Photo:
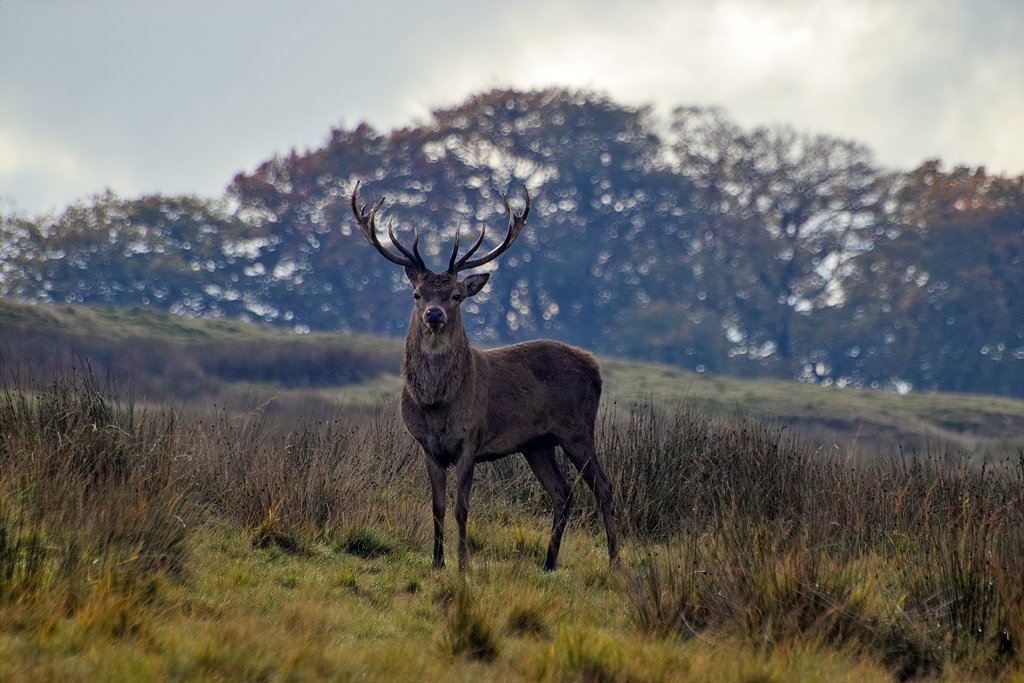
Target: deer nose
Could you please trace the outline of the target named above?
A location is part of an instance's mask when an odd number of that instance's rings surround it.
[[[424,319],[427,324],[439,324],[444,322],[445,318],[445,312],[439,307],[429,307],[424,314]]]

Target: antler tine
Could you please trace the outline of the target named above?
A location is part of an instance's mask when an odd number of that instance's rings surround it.
[[[457,261],[458,252],[460,237],[460,227],[456,228],[455,244],[449,264],[448,273],[455,274],[463,269],[463,264],[479,249],[483,242],[486,232],[486,225],[482,225],[480,235],[468,251]]]
[[[393,220],[389,221],[388,231],[389,237],[393,245],[407,258],[414,262],[419,268],[426,269],[425,264],[419,253],[418,248],[419,237],[418,228],[414,226],[414,237],[412,253],[398,241],[393,229]]]
[[[418,230],[414,239],[413,249],[411,253],[398,242],[393,230],[393,220],[389,225],[389,236],[392,242],[404,256],[404,258],[394,254],[381,244],[376,233],[376,215],[385,202],[383,197],[367,212],[365,203],[360,209],[358,193],[361,182],[357,181],[352,197],[351,205],[359,227],[365,238],[388,260],[398,265],[419,270],[426,270],[426,266],[418,251]]]
[[[524,185],[525,205],[523,212],[518,214],[513,211],[507,200],[506,194],[501,195],[502,201],[509,216],[509,226],[504,240],[493,250],[480,258],[470,261],[469,259],[482,243],[484,238],[485,228],[482,228],[480,236],[472,248],[461,258],[449,268],[449,272],[457,272],[478,267],[495,259],[511,246],[518,237],[525,224],[530,208],[530,197],[527,189]]]
[[[454,247],[449,262],[448,273],[454,274],[457,272],[456,267],[456,261],[459,249],[460,233],[461,232],[460,227],[462,226],[457,225],[456,229]]]
[[[465,263],[479,248],[483,243],[486,231],[486,225],[482,225],[480,235],[470,249],[456,262],[455,258],[458,246],[458,229],[456,235],[456,247],[449,265],[449,272],[454,274],[463,269]]]

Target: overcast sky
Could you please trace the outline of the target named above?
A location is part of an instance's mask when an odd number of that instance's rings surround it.
[[[365,120],[382,132],[426,118],[434,107],[456,104],[472,94],[495,87],[537,88],[554,85],[595,88],[624,103],[652,103],[664,114],[680,104],[717,105],[745,126],[784,123],[865,143],[885,166],[908,169],[931,157],[1017,175],[1024,171],[1024,0],[610,1],[263,2],[228,0],[216,2],[40,2],[1,0],[0,5],[0,190],[4,208],[33,214],[58,208],[108,188],[127,198],[145,193],[219,195],[237,172],[250,170],[276,153],[320,146],[333,126],[351,127]]]

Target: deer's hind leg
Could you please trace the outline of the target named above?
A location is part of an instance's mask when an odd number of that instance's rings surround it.
[[[556,460],[555,446],[537,446],[522,450],[527,463],[548,494],[553,508],[553,519],[552,532],[543,568],[546,571],[555,570],[562,537],[569,516],[571,505],[571,487],[566,480]]]
[[[610,564],[618,565],[618,548],[612,486],[598,459],[592,435],[585,434],[577,438],[563,441],[561,444],[568,458],[579,471],[582,477],[593,492],[601,510],[607,538]]]

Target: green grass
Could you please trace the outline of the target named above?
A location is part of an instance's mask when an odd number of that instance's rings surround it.
[[[1008,398],[982,395],[909,393],[905,395],[869,389],[828,387],[769,379],[752,380],[700,374],[673,367],[616,360],[602,360],[602,368],[608,393],[622,397],[653,396],[662,401],[687,400],[718,409],[772,418],[823,444],[837,442],[845,447],[863,445],[869,448],[938,445],[971,451],[1005,447],[1024,442],[1024,402]]]
[[[54,376],[71,367],[89,365],[102,375],[111,375],[125,387],[130,386],[139,400],[175,399],[182,402],[214,403],[238,407],[258,399],[274,403],[274,410],[302,408],[328,399],[320,398],[321,388],[356,387],[398,370],[402,341],[361,335],[301,334],[268,326],[221,319],[192,319],[139,308],[127,310],[80,306],[33,305],[6,299],[0,305],[4,333],[0,341],[0,352],[8,375],[34,373],[44,378]],[[282,392],[295,395],[295,389],[313,389],[293,402],[278,399]]]
[[[337,336],[327,333],[298,334],[288,329],[224,318],[192,318],[174,315],[146,307],[134,307],[126,309],[73,304],[61,305],[35,303],[31,304],[4,297],[1,309],[5,323],[27,329],[40,329],[52,331],[58,335],[93,335],[104,338],[140,338],[174,340],[183,342],[220,341],[226,342],[253,341],[298,343],[318,345]],[[400,342],[390,341],[368,335],[346,335],[347,344],[356,349],[372,349],[384,344],[391,352],[401,348]]]
[[[420,457],[391,406],[336,412],[330,419],[277,423],[263,413],[134,405],[111,393],[89,373],[76,373],[45,386],[3,383],[0,399],[0,673],[4,681],[66,680],[197,681],[295,680],[756,681],[1022,680],[1024,668],[1024,452],[1003,452],[1000,466],[982,470],[929,452],[853,466],[824,456],[781,427],[745,417],[722,417],[699,405],[607,407],[600,419],[597,447],[614,482],[624,544],[622,569],[609,569],[598,512],[582,490],[554,573],[540,572],[550,522],[546,499],[522,462],[514,458],[479,468],[470,521],[470,573],[431,571],[428,487]]]
[[[476,556],[472,575],[464,582],[452,574],[434,575],[424,555],[410,554],[370,560],[317,546],[299,557],[275,549],[253,550],[247,535],[221,527],[209,527],[198,537],[187,581],[163,583],[154,602],[131,612],[135,618],[127,630],[114,626],[125,607],[112,594],[96,598],[85,612],[39,620],[30,632],[6,629],[0,642],[5,681],[170,680],[520,680],[525,681],[652,680],[743,680],[816,681],[890,680],[884,668],[858,656],[806,644],[794,650],[752,651],[730,635],[710,636],[708,642],[648,637],[632,628],[619,602],[625,578],[609,574],[599,553],[574,541],[566,548],[576,565],[560,575],[545,576],[527,559],[499,559],[483,553]],[[524,608],[543,626],[541,632],[519,628]]]

